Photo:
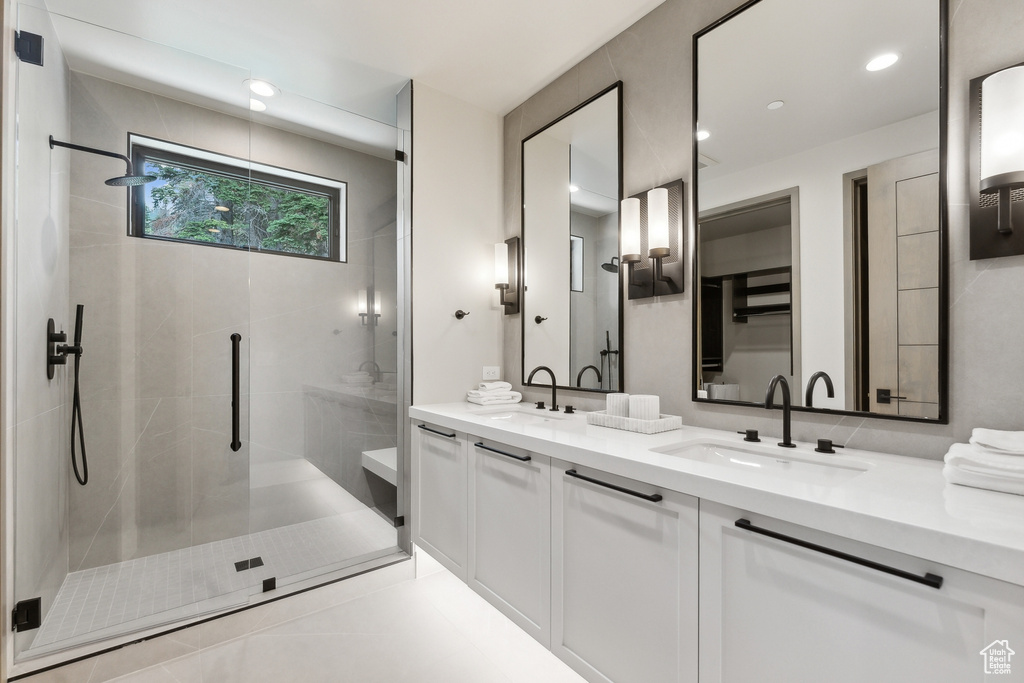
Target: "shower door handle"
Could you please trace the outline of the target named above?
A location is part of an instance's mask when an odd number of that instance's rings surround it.
[[[240,356],[240,347],[241,335],[237,333],[233,333],[230,337],[232,345],[232,397],[231,401],[232,415],[232,440],[230,446],[231,450],[236,452],[241,448],[240,435],[239,413],[240,407],[240,378],[239,374]]]

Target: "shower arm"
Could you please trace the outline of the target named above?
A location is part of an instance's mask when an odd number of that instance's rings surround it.
[[[127,171],[126,175],[130,176],[134,174],[134,170],[132,162],[127,156],[117,153],[56,140],[50,134],[49,139],[49,145],[51,149],[55,146],[58,146],[70,149],[109,157],[119,159],[125,162],[127,166]]]

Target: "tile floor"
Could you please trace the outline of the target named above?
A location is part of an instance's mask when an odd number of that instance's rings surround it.
[[[434,572],[371,592],[316,612],[198,650],[187,655],[119,678],[104,678],[97,667],[77,667],[76,682],[91,683],[112,680],[127,683],[250,683],[256,681],[355,683],[580,683],[583,679],[447,571],[436,569],[436,564],[420,556],[421,568],[426,561],[435,567]]]

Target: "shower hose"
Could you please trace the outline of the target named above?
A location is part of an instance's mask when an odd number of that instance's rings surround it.
[[[82,421],[79,374],[80,370],[82,322],[84,306],[80,304],[77,309],[74,344],[73,351],[75,357],[74,366],[74,379],[71,426],[71,458],[75,476],[79,484],[85,486],[88,481],[88,466],[84,435],[84,429]],[[76,441],[76,426],[77,424],[78,440],[81,446],[81,472],[79,468],[75,445]]]

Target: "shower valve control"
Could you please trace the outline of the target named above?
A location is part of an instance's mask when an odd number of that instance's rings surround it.
[[[68,355],[82,356],[82,347],[79,345],[69,345],[63,342],[67,342],[67,334],[63,331],[56,331],[56,327],[53,319],[48,319],[47,330],[47,378],[52,380],[54,375],[54,367],[57,365],[66,365]]]

